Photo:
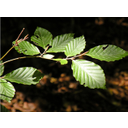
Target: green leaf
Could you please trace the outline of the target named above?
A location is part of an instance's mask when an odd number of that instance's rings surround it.
[[[15,49],[18,53],[22,53],[26,55],[36,55],[40,53],[39,49],[35,46],[27,41],[23,41],[19,43],[18,46],[13,47],[15,48]],[[13,41],[13,45],[14,44],[17,42]]]
[[[53,60],[58,61],[62,64],[61,65],[67,64],[69,62],[65,59],[57,58],[58,59],[53,59]]]
[[[0,104],[0,112],[9,112],[9,110],[4,106]]]
[[[128,56],[128,52],[114,45],[101,45],[97,46],[93,48],[92,48],[87,52],[88,53],[84,55],[86,55],[96,59],[98,59],[102,61],[109,61],[107,62],[112,61],[119,60],[123,58],[124,57]]]
[[[85,60],[77,59],[79,60],[73,60],[72,66],[73,74],[73,75],[76,79],[77,80],[83,85],[83,83],[85,87],[94,88],[100,88],[105,89],[105,76],[103,71],[100,66],[92,62]]]
[[[64,53],[65,51],[65,55],[69,57],[69,56],[73,56],[78,54],[84,50],[86,43],[84,37],[85,36],[81,36],[81,37],[76,38],[69,42],[66,47]]]
[[[10,81],[13,82],[20,84],[30,85],[33,84],[37,84],[39,81],[43,76],[43,74],[38,71],[38,70],[32,67],[21,67],[23,68],[19,68],[5,75],[4,78],[5,79]]]
[[[47,30],[43,28],[39,27],[37,27],[37,29],[35,31],[33,36],[31,36],[31,41],[35,42],[38,46],[43,47],[45,50],[45,48],[47,45],[48,44],[51,42],[52,38],[52,34]]]
[[[13,86],[10,82],[8,82],[4,79],[0,79],[0,99],[8,101],[8,102],[11,101],[14,96],[15,92],[15,90]]]
[[[0,65],[0,76],[3,74],[4,70],[4,65]],[[2,60],[0,60],[0,64],[2,64]]]
[[[42,56],[44,57],[43,58],[47,59],[51,59],[55,56],[51,54],[46,54]]]
[[[66,46],[73,38],[74,34],[70,33],[69,34],[65,34],[57,36],[56,36],[50,44],[52,47],[53,48],[51,48],[46,52],[56,52],[54,53],[59,52],[64,52]]]

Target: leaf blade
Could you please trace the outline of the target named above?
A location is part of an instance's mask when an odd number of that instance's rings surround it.
[[[37,27],[35,31],[33,36],[31,36],[31,41],[35,42],[36,44],[37,45],[44,48],[44,50],[47,45],[48,44],[51,42],[53,36],[52,35],[49,31],[43,28],[39,27]]]
[[[32,67],[21,67],[23,68],[19,68],[5,75],[4,78],[5,79],[10,81],[13,82],[20,84],[30,85],[33,84],[37,84],[39,81],[43,76],[43,74],[38,71],[38,70]]]
[[[55,55],[49,54],[44,54],[42,58],[48,59],[52,59],[54,56]]]
[[[77,59],[79,60],[73,60],[72,65],[71,67],[73,71],[73,75],[76,79],[77,80],[81,83],[79,84],[84,84],[85,87],[94,88],[100,88],[105,89],[105,76],[103,71],[100,66],[95,64],[95,63],[85,60]]]
[[[8,82],[4,79],[0,79],[0,99],[8,101],[8,102],[11,101],[14,96],[15,92],[15,90],[13,86],[10,82]]]
[[[76,38],[69,42],[65,48],[65,52],[64,50],[66,56],[67,56],[70,57],[68,56],[73,56],[78,54],[84,50],[86,43],[85,38],[84,40],[84,36],[82,36],[77,38]]]
[[[53,48],[51,48],[46,52],[56,52],[54,53],[59,52],[64,52],[66,46],[73,38],[74,34],[70,33],[69,34],[65,34],[57,36],[56,36],[50,44],[52,47]]]
[[[86,55],[96,59],[98,59],[102,61],[107,61],[108,62],[122,59],[124,57],[128,56],[128,52],[114,45],[101,45],[97,46],[93,48],[92,48],[87,52],[88,53],[84,55]]]
[[[23,41],[19,43],[18,46],[13,47],[15,48],[15,49],[18,53],[22,53],[26,55],[36,55],[40,53],[40,50],[35,46],[27,41]],[[13,41],[13,45],[14,44],[17,42]]]
[[[64,65],[68,63],[69,62],[65,59],[58,58],[56,59],[52,59],[61,63],[61,65]]]
[[[9,112],[9,110],[4,106],[0,104],[0,112]]]
[[[1,64],[3,65],[0,65],[0,76],[3,74],[4,70],[4,65],[2,63],[4,61],[0,60],[0,64]]]

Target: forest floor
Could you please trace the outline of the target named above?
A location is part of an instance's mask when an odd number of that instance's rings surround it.
[[[47,69],[49,69],[49,72],[45,75],[44,76],[37,85],[32,85],[30,86],[14,84],[15,90],[16,88],[16,93],[14,97],[10,103],[9,103],[5,101],[1,101],[2,106],[3,105],[12,112],[127,112],[128,110],[128,57],[125,58],[117,62],[111,62],[107,64],[104,62],[100,62],[96,60],[94,60],[94,62],[99,63],[103,68],[105,72],[106,76],[106,85],[107,89],[104,90],[100,89],[90,89],[79,84],[74,78],[72,74],[72,71],[68,71],[71,70],[69,65],[67,65],[61,66],[59,63],[51,62],[47,64]],[[115,42],[111,44],[116,45],[128,51],[128,49],[127,40],[120,40],[120,41],[115,38]],[[121,18],[116,23],[116,24],[123,27],[128,28],[128,23],[123,21],[125,19]],[[95,20],[95,25],[100,26],[104,24],[104,20],[101,18]],[[46,72],[43,69],[39,69],[42,73]],[[56,74],[58,75],[53,75]]]

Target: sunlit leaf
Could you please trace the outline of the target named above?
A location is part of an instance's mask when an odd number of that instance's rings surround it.
[[[33,36],[31,36],[31,41],[35,42],[36,44],[37,45],[44,48],[44,50],[46,46],[51,42],[52,38],[52,34],[47,30],[43,28],[39,27],[37,27],[35,31]]]
[[[39,81],[43,76],[43,74],[36,69],[32,67],[21,67],[23,68],[19,68],[5,75],[4,78],[5,79],[10,81],[13,82],[20,84],[30,85],[33,84],[37,84]]]
[[[15,92],[15,90],[13,86],[10,82],[8,82],[4,79],[0,79],[0,99],[8,101],[8,102],[11,101],[14,96]]]
[[[4,70],[4,65],[0,65],[0,76],[3,74]],[[2,64],[2,60],[0,60],[0,64]]]
[[[71,34],[65,34],[57,36],[56,36],[50,44],[52,47],[46,52],[64,52],[66,46],[73,38],[74,34],[70,33]]]
[[[73,56],[78,54],[82,52],[84,50],[86,43],[84,37],[85,36],[81,36],[81,37],[76,38],[70,41],[65,48],[65,52],[64,50],[66,56],[69,56],[67,57],[72,56]]]
[[[65,59],[58,58],[56,59],[52,59],[61,63],[61,65],[67,64],[69,62]]]
[[[103,71],[100,66],[92,62],[85,60],[77,59],[79,60],[73,60],[72,63],[73,76],[79,81],[82,86],[84,84],[85,87],[94,88],[100,88],[105,89],[105,76]]]
[[[51,59],[55,56],[54,55],[50,54],[45,54],[44,53],[43,58],[50,59]]]
[[[124,57],[128,56],[128,52],[114,45],[100,45],[95,47],[90,49],[86,55],[96,59],[98,59],[102,61],[109,61],[107,62],[112,61],[119,60],[123,58]]]
[[[4,106],[0,104],[0,112],[9,112],[9,110]]]
[[[39,49],[34,45],[30,43],[27,41],[23,41],[19,43],[18,46],[13,47],[15,48],[15,49],[18,53],[22,53],[26,55],[36,55],[40,53]],[[14,44],[17,42],[13,41],[13,45]]]

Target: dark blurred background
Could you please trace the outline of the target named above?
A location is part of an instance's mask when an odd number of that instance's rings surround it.
[[[6,17],[8,18],[2,17],[1,20],[1,53],[3,56],[5,52],[12,46],[12,42],[16,39],[23,27],[24,28],[25,28],[24,32],[22,33],[21,38],[22,38],[27,34],[29,34],[29,38],[28,41],[30,41],[30,37],[34,34],[34,32],[37,27],[41,27],[46,29],[52,33],[54,37],[58,35],[64,34],[67,33],[75,33],[75,37],[80,37],[78,36],[84,35],[85,36],[86,44],[86,50],[87,50],[92,47],[96,46],[100,44],[113,44],[122,48],[128,51],[128,18],[126,17],[48,17]],[[50,67],[49,64],[54,63],[52,62],[47,60],[33,59],[25,59],[23,60],[19,60],[5,64],[5,72],[3,73],[7,73],[17,68],[24,66],[32,66],[39,69],[48,74],[52,72],[52,76],[56,77],[60,76],[60,74],[65,72],[69,75],[72,75],[72,73],[69,69],[71,68],[69,67],[62,66],[60,71],[60,67],[56,67],[58,66],[58,64],[54,64],[56,65]],[[128,71],[128,57],[118,61],[106,63],[107,62],[101,62],[97,60],[89,58],[91,60],[98,64],[103,68],[106,75],[113,76],[117,69],[121,71]],[[9,59],[15,58],[19,56],[24,56],[19,54],[13,49],[3,60],[4,61],[8,60]],[[107,110],[110,111],[114,111],[113,109],[111,110]],[[93,110],[96,111],[98,110]]]

